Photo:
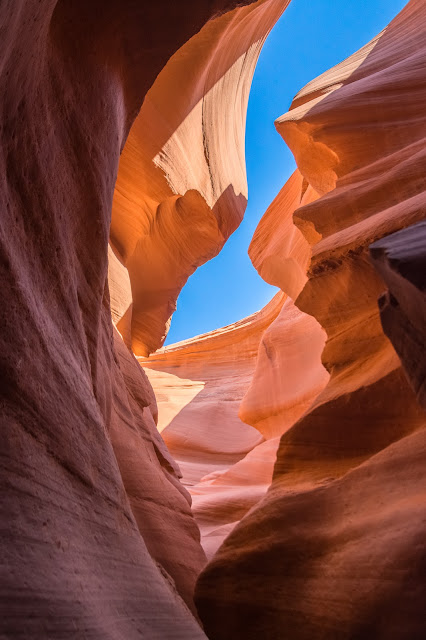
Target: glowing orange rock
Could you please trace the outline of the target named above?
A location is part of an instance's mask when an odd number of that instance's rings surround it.
[[[250,256],[260,275],[271,284],[278,286],[289,295],[278,316],[268,328],[262,338],[253,379],[240,407],[240,417],[246,422],[254,426],[266,437],[280,436],[299,419],[326,385],[329,376],[321,361],[326,335],[320,324],[313,317],[302,312],[294,305],[291,298],[295,299],[303,288],[307,280],[306,272],[311,259],[311,247],[302,234],[293,224],[293,212],[301,205],[314,200],[319,196],[303,179],[297,169],[268,209],[257,227],[249,249]]]
[[[111,286],[112,308],[116,307],[118,328],[136,354],[145,356],[162,346],[179,292],[195,269],[218,253],[229,236],[241,223],[247,200],[244,149],[245,120],[250,85],[259,53],[270,30],[290,0],[259,0],[211,20],[169,60],[148,93],[131,131],[121,158],[113,204],[111,231],[111,243],[124,268],[120,277],[131,282],[131,295],[124,306],[121,287],[115,304],[115,287]]]
[[[320,197],[296,209],[293,220],[313,249],[307,282],[295,301],[300,310],[313,316],[328,335],[322,359],[331,377],[306,413],[281,437],[273,481],[267,494],[235,528],[199,578],[196,593],[197,606],[208,636],[215,640],[232,637],[282,639],[283,632],[294,640],[321,637],[346,638],[363,637],[408,639],[426,635],[423,607],[426,593],[423,576],[426,553],[424,520],[426,431],[424,415],[401,370],[400,363],[381,326],[377,298],[385,288],[368,258],[368,246],[375,240],[424,219],[426,201],[424,177],[426,117],[422,106],[426,96],[424,83],[426,4],[421,0],[413,0],[373,42],[305,87],[296,97],[289,112],[277,121],[277,128],[294,153],[301,175]],[[272,252],[271,268],[263,268],[268,277],[276,278],[283,260],[278,246]],[[265,250],[253,254],[268,256],[268,242]],[[290,285],[297,269],[291,267]]]

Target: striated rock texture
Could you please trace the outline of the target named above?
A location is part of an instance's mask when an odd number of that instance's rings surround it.
[[[169,3],[63,0],[20,0],[0,3],[0,77],[0,211],[0,418],[4,441],[1,470],[3,563],[0,636],[18,638],[205,638],[191,611],[194,581],[205,560],[186,490],[178,483],[179,472],[156,430],[156,404],[149,381],[112,327],[107,277],[111,209],[120,153],[145,96],[162,69],[176,80],[194,74],[170,127],[152,122],[152,136],[143,154],[136,141],[148,127],[143,117],[128,139],[114,201],[111,260],[114,320],[121,325],[131,292],[134,308],[128,331],[118,327],[129,343],[133,325],[141,327],[141,314],[167,306],[193,267],[215,253],[240,219],[243,208],[229,212],[228,205],[239,203],[244,190],[240,154],[226,141],[233,163],[209,183],[207,167],[214,168],[214,147],[226,143],[210,129],[221,112],[215,101],[228,105],[224,84],[229,80],[231,101],[239,100],[240,136],[250,73],[237,91],[231,80],[245,65],[251,72],[262,40],[286,3],[258,0],[244,15],[241,8],[209,24],[207,32],[218,30],[219,40],[227,23],[235,46],[216,58],[212,39],[198,40],[193,53],[212,72],[202,79],[191,61],[191,47],[180,57],[181,72],[168,71],[167,60],[218,12],[235,9],[235,1]],[[203,176],[183,184],[165,168],[168,156],[175,167],[174,138],[183,145],[179,127],[186,121],[196,136],[205,134]],[[199,235],[192,231],[193,254],[185,253],[185,239],[176,237],[181,219],[201,219]],[[139,176],[129,179],[141,154],[155,162],[146,176],[143,207],[138,189]],[[162,233],[166,227],[179,244],[170,260]],[[156,347],[168,313],[157,313],[159,328],[148,328]],[[201,102],[205,126],[196,126],[188,114]],[[143,109],[161,109],[154,90]],[[154,266],[161,253],[166,275],[163,282]],[[167,106],[179,107],[172,91],[164,95]],[[143,279],[155,285],[159,302],[152,298]],[[136,285],[131,275],[139,270],[140,284]],[[154,269],[145,273],[147,255]],[[135,348],[146,339],[138,333]],[[122,201],[130,205],[131,220]]]
[[[383,278],[389,289],[379,300],[382,325],[385,332],[392,342],[398,354],[419,403],[426,409],[426,222],[424,221],[379,240],[370,246],[370,255],[377,270]]]
[[[281,395],[273,403],[266,393],[256,393],[256,387],[281,361],[279,353],[267,360],[260,354],[250,393],[244,398],[245,414],[267,432],[279,433],[280,424],[273,414],[283,408],[281,437],[272,485],[264,498],[238,524],[201,575],[196,588],[196,603],[208,637],[212,639],[249,638],[291,639],[334,638],[420,639],[426,635],[424,612],[426,559],[425,484],[426,421],[391,344],[382,331],[377,299],[385,287],[369,259],[368,246],[373,243],[373,256],[401,309],[399,318],[383,313],[384,330],[395,340],[417,393],[421,376],[417,359],[410,358],[410,339],[403,343],[401,326],[408,312],[416,327],[421,321],[422,306],[413,303],[422,296],[420,285],[401,282],[403,276],[386,256],[408,244],[400,259],[402,270],[414,231],[408,229],[394,239],[376,240],[424,219],[426,210],[424,173],[426,120],[423,105],[426,95],[424,72],[426,65],[426,2],[413,0],[373,42],[305,87],[294,100],[289,112],[277,120],[276,127],[293,152],[302,177],[296,172],[261,222],[251,248],[252,259],[264,278],[280,286],[292,296],[299,311],[313,317],[310,339],[316,342],[311,355],[311,371],[316,371],[318,394],[293,424],[286,420],[293,380],[283,374]],[[330,374],[329,380],[319,378],[320,333],[324,329],[328,338],[320,359]],[[309,259],[305,242],[313,247],[306,282],[302,273]],[[291,321],[281,341],[291,344]],[[281,333],[277,325],[269,344],[274,345]],[[297,229],[290,229],[290,214]]]
[[[179,292],[195,269],[218,253],[226,240],[241,222],[247,200],[244,148],[245,119],[250,85],[259,53],[270,30],[290,0],[259,0],[246,7],[240,7],[209,22],[169,60],[148,92],[141,110],[133,126],[121,158],[113,203],[111,230],[111,242],[115,255],[110,282],[112,308],[117,328],[136,355],[146,356],[163,344]]]
[[[155,390],[159,408],[159,429],[173,456],[179,464],[193,501],[193,512],[201,531],[201,542],[209,559],[238,522],[264,495],[271,482],[280,435],[304,413],[327,383],[329,375],[321,363],[321,355],[325,341],[325,332],[314,318],[300,311],[286,295],[279,294],[260,312],[235,324],[161,350],[147,358],[139,358]],[[311,253],[311,247],[292,223],[292,214],[301,202],[310,202],[318,195],[310,188],[306,189],[300,172],[296,171],[259,225],[250,250],[253,261],[263,276],[271,283],[294,292],[303,288]]]

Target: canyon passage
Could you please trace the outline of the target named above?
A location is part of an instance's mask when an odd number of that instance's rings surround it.
[[[180,291],[195,269],[216,256],[243,219],[248,197],[244,148],[247,103],[254,71],[263,43],[291,0],[154,2],[127,0],[3,0],[0,4],[0,415],[3,437],[1,473],[2,517],[1,637],[15,639],[107,639],[423,640],[426,636],[426,219],[426,75],[426,0],[412,0],[372,41],[303,87],[274,126],[294,156],[297,167],[260,219],[247,252],[260,277],[279,291],[263,309],[232,324],[170,346],[163,346]]]

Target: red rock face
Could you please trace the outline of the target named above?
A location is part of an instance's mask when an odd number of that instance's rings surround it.
[[[424,94],[423,71],[426,61],[425,34],[426,4],[413,0],[372,43],[304,88],[296,97],[289,112],[277,121],[277,128],[292,150],[304,180],[298,196],[294,175],[261,222],[250,251],[260,273],[292,295],[299,310],[313,316],[328,336],[321,359],[331,376],[308,409],[290,428],[284,421],[273,481],[266,495],[234,529],[198,580],[196,602],[208,636],[216,639],[265,637],[270,638],[422,638],[426,632],[423,605],[426,595],[423,574],[426,569],[424,472],[422,458],[426,444],[425,418],[380,323],[377,299],[385,287],[368,258],[368,246],[379,238],[423,219],[426,209],[423,173],[426,123],[419,96]],[[396,250],[391,237],[371,245],[378,269],[388,282],[401,311],[382,310],[382,324],[397,346],[416,392],[421,389],[422,356],[413,355],[414,342],[422,346],[422,285],[402,281],[406,260],[416,227],[395,235]],[[287,212],[313,251],[305,283],[299,273],[307,254],[300,233],[289,228]],[[265,392],[258,395],[258,407],[251,414],[268,426],[269,399]],[[253,378],[252,387],[263,384],[268,366],[276,372],[275,362],[263,363],[259,355],[259,379]],[[410,273],[419,273],[423,253],[413,246]],[[290,344],[293,332],[289,322],[285,339]],[[273,232],[274,210],[281,214]],[[288,242],[277,240],[283,227]],[[283,386],[291,390],[292,379]],[[273,333],[272,344],[280,344]]]
[[[419,404],[424,404],[424,335],[423,220],[426,209],[424,178],[424,88],[426,3],[415,0],[370,44],[304,88],[276,126],[296,157],[298,168],[260,222],[249,251],[259,275],[282,290],[264,310],[233,325],[146,356],[162,344],[178,293],[196,267],[217,253],[243,216],[246,195],[243,143],[245,110],[251,78],[262,43],[288,0],[259,0],[242,7],[234,1],[168,3],[62,0],[17,0],[0,6],[0,176],[0,417],[5,443],[1,470],[3,563],[1,636],[8,638],[206,638],[347,638],[420,639],[426,635],[424,614],[426,560],[424,509],[425,418]],[[388,285],[389,291],[379,313],[377,298]],[[193,601],[194,584],[204,566],[195,591],[201,629]]]
[[[113,195],[120,153],[146,93],[169,58],[217,12],[234,8],[235,2],[187,2],[183,8],[166,3],[101,2],[20,0],[0,6],[1,153],[0,226],[0,382],[1,423],[5,441],[2,469],[3,533],[5,573],[2,582],[3,611],[0,636],[18,638],[75,637],[108,638],[199,638],[206,637],[185,604],[191,607],[194,581],[205,560],[187,493],[178,482],[178,470],[155,429],[156,406],[151,387],[136,361],[112,330],[107,281],[107,251]]]

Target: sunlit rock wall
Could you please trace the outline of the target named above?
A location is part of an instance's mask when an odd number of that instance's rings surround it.
[[[169,60],[148,93],[131,131],[121,159],[113,203],[111,242],[116,259],[112,260],[110,282],[112,309],[118,330],[137,355],[146,356],[163,344],[179,292],[195,269],[218,253],[226,240],[241,222],[247,201],[244,142],[247,102],[253,74],[260,50],[270,30],[290,0],[259,0],[246,7],[240,7],[209,22]]]
[[[263,279],[287,293],[288,297],[279,315],[271,324],[262,337],[254,376],[240,407],[240,416],[246,422],[254,426],[267,438],[280,436],[300,418],[327,384],[329,376],[320,359],[326,342],[326,333],[314,317],[301,311],[294,303],[307,281],[307,271],[311,258],[311,245],[293,223],[293,215],[296,209],[315,200],[319,195],[303,178],[297,169],[268,209],[258,225],[249,248],[249,254],[254,265]]]
[[[209,638],[332,638],[422,638],[426,632],[424,613],[426,557],[424,507],[426,503],[424,457],[426,450],[425,416],[403,372],[399,358],[382,329],[377,301],[386,286],[369,259],[368,246],[387,248],[381,238],[425,218],[425,134],[426,2],[412,0],[393,22],[370,44],[305,87],[296,97],[288,113],[277,120],[276,127],[293,152],[303,181],[295,173],[267,214],[270,223],[261,222],[251,248],[252,259],[263,276],[292,295],[299,311],[312,317],[308,341],[326,332],[325,348],[313,347],[307,360],[318,375],[321,361],[330,375],[311,406],[292,426],[287,421],[290,390],[299,401],[292,377],[283,375],[286,365],[277,354],[267,360],[259,349],[258,371],[239,412],[266,433],[279,431],[279,421],[267,416],[284,408],[281,419],[283,428],[272,485],[264,498],[234,529],[198,580],[196,602]],[[294,206],[289,195],[298,179],[301,186],[290,246],[280,229],[289,227],[286,211]],[[285,338],[277,328],[262,348],[291,342],[292,328],[287,323]],[[264,380],[281,370],[282,385],[273,401]],[[406,368],[413,386],[419,359],[407,357]],[[389,275],[390,289],[400,281],[385,261],[378,271]],[[399,294],[412,288],[399,286],[394,294],[413,311],[413,298]],[[307,264],[303,238],[312,247],[306,282],[300,273]],[[383,313],[384,326],[391,337],[396,335],[395,322],[387,323]],[[293,241],[301,248],[302,261],[294,258]],[[416,322],[421,318],[422,305],[416,305]],[[394,345],[403,345],[401,333]]]

